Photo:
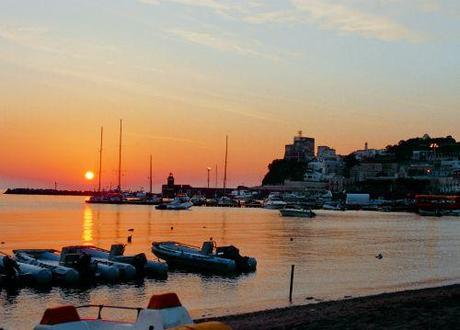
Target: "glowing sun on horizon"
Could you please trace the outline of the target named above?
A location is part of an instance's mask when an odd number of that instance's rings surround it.
[[[86,171],[85,175],[84,175],[87,181],[88,180],[93,180],[95,176],[94,173],[95,172],[90,171]]]

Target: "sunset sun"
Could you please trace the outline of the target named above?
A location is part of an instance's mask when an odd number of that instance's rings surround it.
[[[91,171],[87,171],[84,176],[85,176],[86,180],[93,180],[95,176],[93,172]]]

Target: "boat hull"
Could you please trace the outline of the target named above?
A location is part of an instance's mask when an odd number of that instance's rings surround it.
[[[157,257],[166,261],[169,267],[194,271],[201,272],[224,273],[233,273],[237,271],[236,267],[236,263],[232,260],[202,254],[197,251],[193,253],[189,253],[178,251],[173,251],[164,247],[160,244],[154,244],[152,246],[152,251]]]
[[[310,210],[306,210],[288,209],[281,209],[280,212],[283,217],[294,217],[311,218],[315,216],[315,213]]]
[[[70,285],[78,283],[80,279],[80,275],[79,272],[72,268],[60,265],[58,259],[57,260],[53,257],[51,252],[44,250],[15,250],[14,252],[17,260],[27,264],[36,266],[41,268],[50,270],[54,281],[59,282]],[[56,258],[59,258],[57,255]]]

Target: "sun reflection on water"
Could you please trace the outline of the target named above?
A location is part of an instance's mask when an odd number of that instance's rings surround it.
[[[93,213],[91,207],[87,206],[86,205],[83,214],[83,222],[82,235],[82,239],[84,244],[92,244],[93,238],[93,224],[94,226],[93,219]]]

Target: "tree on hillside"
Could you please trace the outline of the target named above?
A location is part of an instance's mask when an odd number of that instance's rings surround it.
[[[303,162],[299,162],[295,160],[276,159],[272,161],[272,163],[268,165],[268,172],[265,176],[262,182],[263,185],[272,185],[283,184],[285,180],[303,181],[305,173],[307,169],[307,164]]]

